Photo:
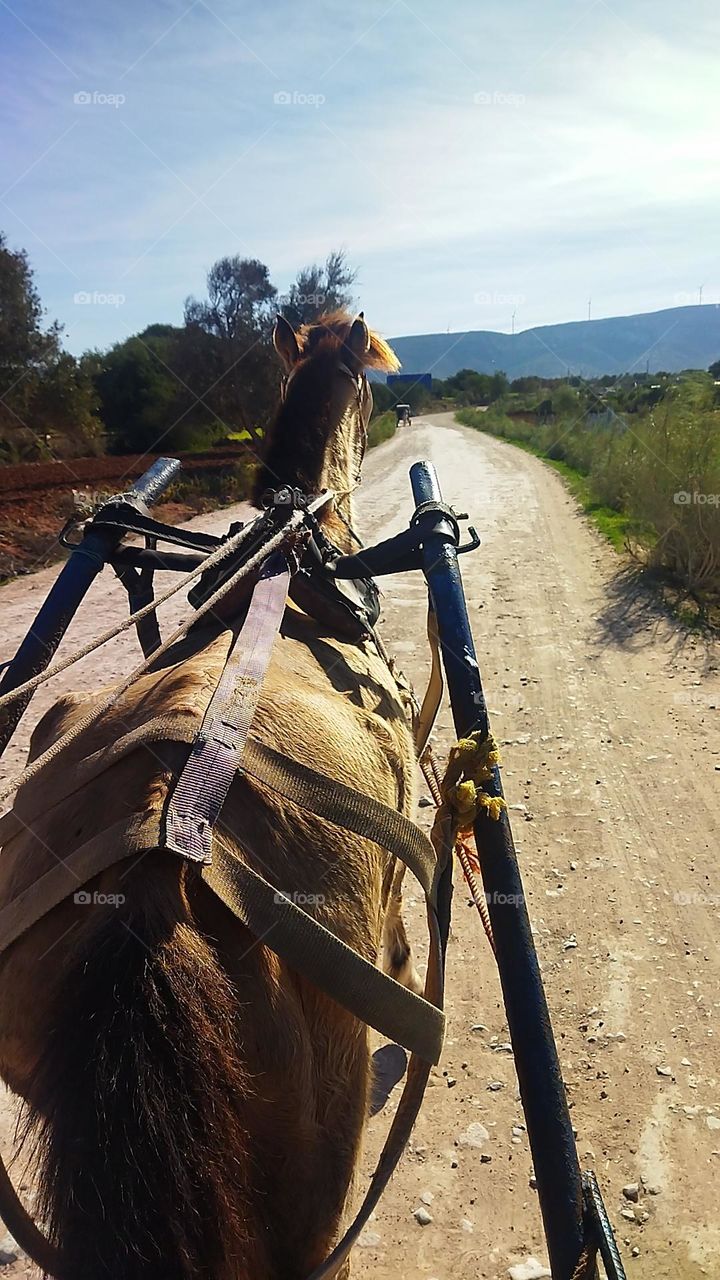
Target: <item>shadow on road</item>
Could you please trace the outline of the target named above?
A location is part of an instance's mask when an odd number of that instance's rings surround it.
[[[677,618],[664,595],[667,586],[661,578],[636,565],[630,565],[620,570],[608,585],[606,601],[597,616],[597,628],[601,642],[638,651],[661,642],[663,647],[678,655],[691,646],[696,659],[704,654],[706,663],[713,666],[717,663],[717,632],[710,629],[700,630],[689,626]]]

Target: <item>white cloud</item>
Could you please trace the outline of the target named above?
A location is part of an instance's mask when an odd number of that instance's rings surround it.
[[[589,290],[598,295],[596,313],[672,304],[673,294],[717,273],[713,216],[720,190],[718,110],[720,98],[712,40],[719,20],[707,0],[697,0],[691,25],[668,1],[631,0],[623,7],[555,0],[542,7],[518,0],[511,7],[460,0],[443,9],[427,0],[378,0],[350,9],[322,0],[310,10],[290,3],[239,10],[225,0],[166,0],[152,7],[85,14],[52,0],[33,19],[62,62],[19,26],[4,114],[8,147],[9,212],[0,205],[0,223],[30,251],[49,312],[65,317],[78,272],[88,288],[121,289],[129,298],[122,318],[138,327],[155,319],[180,319],[183,297],[202,290],[204,271],[224,252],[262,256],[282,284],[300,265],[343,243],[360,270],[378,324],[387,331],[510,325],[507,305],[472,303],[475,293],[523,297],[522,324],[562,319]],[[78,87],[125,92],[123,111],[75,108],[71,95]],[[320,105],[274,103],[277,88],[327,99]],[[23,178],[25,171],[71,123],[75,127]]]

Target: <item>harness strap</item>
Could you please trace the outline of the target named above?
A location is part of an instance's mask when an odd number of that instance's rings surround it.
[[[44,814],[48,813],[135,749],[152,746],[152,753],[159,762],[164,761],[163,748],[168,744],[189,744],[195,739],[196,725],[191,712],[176,711],[172,713],[154,716],[107,745],[73,763],[72,769],[59,772],[44,783],[43,796]],[[23,789],[18,792],[14,807],[0,816],[0,846],[4,846],[10,839],[26,828],[31,817],[28,813],[28,822],[23,820]]]
[[[254,739],[249,738],[241,766],[242,771],[267,786],[287,800],[336,825],[372,841],[401,859],[412,871],[427,896],[432,894],[435,881],[441,869],[435,849],[425,834],[408,818],[371,797],[279,753]]]
[[[87,882],[112,866],[136,853],[158,846],[160,821],[158,815],[136,814],[129,819],[125,816],[71,852],[13,898],[0,911],[0,955],[25,932],[72,894],[80,891]]]
[[[432,1064],[439,1062],[444,1032],[444,1017],[442,1011],[382,972],[282,893],[221,843],[217,841],[211,866],[203,868],[202,877],[221,900],[258,940],[275,952],[279,957],[363,1022]]]
[[[208,706],[192,750],[171,793],[166,818],[165,845],[172,851],[199,862],[209,863],[211,859],[212,831],[242,760],[243,753],[286,604],[290,575],[289,563],[281,553],[276,553],[263,566],[244,622],[236,636],[221,677]]]
[[[449,913],[450,850],[439,842],[437,851],[413,823],[394,810],[247,737],[286,602],[289,574],[286,560],[279,555],[267,562],[256,586],[244,628],[242,653],[236,637],[188,758],[172,791],[165,822],[153,812],[125,817],[78,848],[0,910],[0,954],[47,913],[98,874],[140,852],[165,848],[206,864],[201,873],[210,888],[259,940],[358,1018],[412,1050],[406,1083],[372,1181],[358,1214],[327,1260],[308,1279],[329,1280],[336,1276],[373,1211],[402,1154],[422,1102],[431,1064],[439,1060],[444,1031],[443,994],[444,938],[448,921],[438,919],[438,901],[444,902],[443,916]],[[214,865],[209,865],[215,823],[238,769],[302,808],[374,842],[400,858],[412,870],[425,892],[430,942],[425,998],[419,997],[383,973],[292,902],[217,839]],[[0,1213],[19,1244],[48,1274],[62,1275],[62,1252],[40,1231],[20,1200],[0,1158]],[[123,746],[142,744],[144,727],[127,735]],[[1,824],[5,838],[13,829],[13,815],[6,815]]]
[[[431,601],[428,602],[427,635],[431,653],[431,672],[421,708],[417,717],[414,736],[416,753],[419,758],[424,751],[435,723],[441,702],[444,688],[443,670],[440,655],[440,648],[436,614]]]

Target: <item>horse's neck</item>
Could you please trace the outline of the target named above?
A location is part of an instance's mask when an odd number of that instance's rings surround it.
[[[353,540],[347,526],[353,522],[351,493],[358,481],[360,454],[355,442],[359,426],[351,411],[347,412],[342,422],[331,430],[322,426],[322,415],[317,412],[303,416],[302,405],[294,405],[291,413],[287,405],[280,411],[271,440],[269,451],[255,478],[252,500],[259,506],[264,492],[282,485],[299,488],[311,496],[323,489],[332,489],[337,495],[334,511],[328,511],[320,517],[328,535],[344,553],[353,549]]]
[[[354,446],[354,435],[349,427],[339,431],[328,448],[323,465],[321,486],[325,489],[331,489],[337,495],[332,509],[323,520],[327,533],[340,550],[347,553],[355,549],[350,529],[354,528],[352,493],[357,484],[359,464]]]

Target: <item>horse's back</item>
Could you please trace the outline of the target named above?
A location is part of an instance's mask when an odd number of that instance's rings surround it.
[[[169,1107],[193,1108],[211,1129],[207,1159],[217,1161],[217,1190],[239,1180],[225,1164],[222,1124],[236,1131],[231,1146],[245,1151],[235,1204],[224,1207],[225,1216],[243,1216],[254,1241],[273,1239],[267,1260],[255,1254],[253,1277],[284,1272],[285,1259],[309,1272],[333,1243],[366,1114],[369,1058],[366,1027],[285,965],[233,917],[178,856],[157,851],[109,871],[84,888],[123,899],[116,909],[67,899],[0,958],[0,1067],[5,1078],[55,1127],[46,1181],[71,1197],[97,1196],[93,1189],[79,1191],[65,1164],[64,1131],[53,1115],[59,1105],[78,1130],[78,1141],[94,1142],[93,1118],[69,1082],[87,1062],[86,1090],[106,1105],[106,1084],[92,1076],[91,1059],[112,1077],[111,1056],[124,1053],[124,1024],[146,1089],[146,1114],[131,1114],[117,1096],[135,1159],[157,1166],[157,1152],[147,1149],[147,1131],[176,1123]],[[198,727],[224,665],[231,636],[197,631],[155,671],[145,675],[23,790],[20,804],[27,823],[0,858],[0,906],[88,838],[135,812],[160,806],[187,753],[188,730]],[[412,747],[402,704],[389,671],[370,642],[341,642],[305,616],[289,609],[275,646],[251,731],[261,742],[326,776],[407,813],[412,803]],[[376,845],[311,814],[240,773],[221,814],[221,834],[242,858],[374,963],[378,957],[390,859]],[[37,756],[88,713],[101,696],[63,698],[44,717],[34,735],[33,754]],[[146,743],[129,737],[156,723],[184,725],[184,743]],[[121,1194],[128,1175],[98,1168],[89,1149],[88,1159],[105,1201]],[[202,1089],[203,1102],[172,1091],[187,1055],[198,1058],[197,1082],[189,1069],[183,1090]],[[163,1067],[147,1061],[150,1044],[158,1055],[164,1027],[172,1057]],[[138,1209],[147,1241],[157,1229],[151,1204]],[[181,1042],[184,1012],[193,1045],[205,1038],[206,1057]],[[87,760],[110,763],[80,784]],[[64,1206],[55,1200],[57,1220],[67,1222]],[[158,1197],[162,1201],[163,1170],[157,1169]],[[226,1051],[219,1050],[219,1018]]]

